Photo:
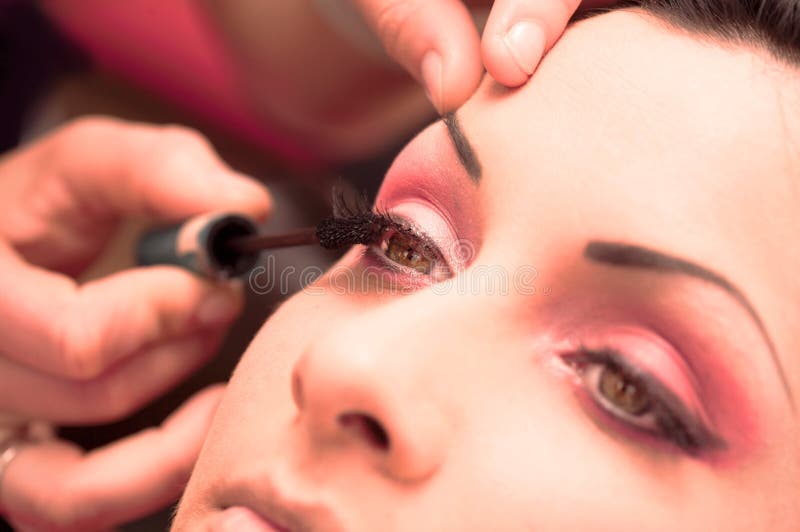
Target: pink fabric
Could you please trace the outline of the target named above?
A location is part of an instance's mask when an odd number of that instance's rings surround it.
[[[295,163],[314,163],[314,156],[297,141],[291,141],[267,124],[257,121],[249,110],[243,90],[238,84],[233,66],[196,0],[49,0],[42,4],[47,13],[80,45],[85,48],[98,65],[154,91],[196,114],[213,121],[238,135]]]

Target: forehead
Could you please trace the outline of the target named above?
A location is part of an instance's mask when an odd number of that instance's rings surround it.
[[[798,70],[780,64],[750,49],[727,47],[671,28],[648,15],[629,11],[620,11],[574,24],[548,56],[529,84],[517,91],[505,91],[488,78],[477,96],[460,111],[463,119],[478,125],[466,133],[476,142],[488,145],[481,159],[493,158],[490,173],[516,181],[538,183],[543,172],[560,172],[569,182],[632,191],[643,188],[656,192],[674,191],[667,195],[713,207],[707,196],[735,200],[740,193],[758,201],[739,215],[746,215],[778,197],[797,190],[797,169],[800,162],[800,95]]]
[[[796,244],[800,221],[796,211],[800,162],[800,102],[796,71],[748,48],[727,46],[674,29],[648,15],[629,11],[618,11],[574,24],[549,54],[529,84],[515,92],[501,89],[487,79],[478,94],[460,112],[464,130],[474,145],[485,171],[481,189],[487,208],[487,244],[501,246],[522,262],[541,259],[554,250],[582,247],[589,238],[621,240],[645,245],[695,260],[725,274],[748,293],[784,351],[795,352],[800,340],[794,332],[800,291],[795,274],[800,263]],[[786,363],[788,371],[799,370],[797,360]]]

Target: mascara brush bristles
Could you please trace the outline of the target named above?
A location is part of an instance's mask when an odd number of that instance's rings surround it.
[[[386,217],[372,211],[366,193],[354,194],[347,197],[344,190],[334,186],[332,190],[332,216],[323,220],[318,224],[316,234],[321,246],[327,249],[340,249],[358,244],[370,245],[376,242],[385,229]]]
[[[352,203],[348,203],[343,194],[334,189],[332,201],[333,215],[323,220],[315,227],[305,228],[282,234],[266,235],[251,235],[236,238],[227,243],[228,247],[238,253],[254,253],[263,250],[303,245],[317,244],[326,249],[336,250],[359,244],[369,245],[375,243],[386,229],[389,221],[394,222],[388,214],[372,211],[368,203],[366,195],[356,196]]]
[[[344,217],[330,217],[323,220],[317,225],[316,236],[321,246],[327,249],[339,249],[357,244],[373,244],[385,229],[381,218],[370,212],[360,215]]]
[[[306,228],[287,233],[271,235],[255,235],[236,238],[227,243],[228,247],[238,253],[252,253],[264,250],[313,244],[317,243],[325,249],[337,250],[357,244],[369,245],[375,242],[385,229],[384,219],[373,213],[366,213],[361,215],[342,218],[338,217],[330,217],[321,221],[316,227]]]

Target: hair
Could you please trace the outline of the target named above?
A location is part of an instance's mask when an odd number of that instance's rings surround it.
[[[624,0],[618,7],[640,8],[664,20],[673,26],[735,44],[756,45],[771,53],[776,58],[800,67],[800,0]]]

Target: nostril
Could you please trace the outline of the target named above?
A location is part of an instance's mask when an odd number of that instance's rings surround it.
[[[341,414],[338,419],[340,425],[346,429],[354,432],[365,439],[370,445],[379,450],[385,451],[389,449],[390,443],[389,437],[386,431],[379,421],[367,414],[354,412]]]

